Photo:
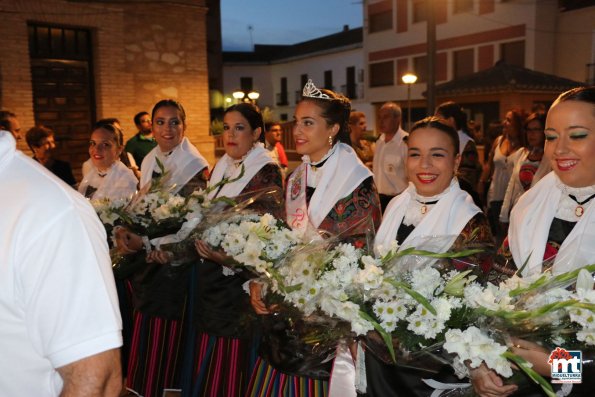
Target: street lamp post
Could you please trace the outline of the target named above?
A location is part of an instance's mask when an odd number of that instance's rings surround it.
[[[407,73],[402,76],[402,80],[407,86],[407,90],[408,112],[408,131],[412,130],[411,129],[411,85],[415,83],[417,81],[417,77],[415,74],[411,73]]]
[[[237,90],[232,93],[233,98],[237,101],[235,102],[238,103],[242,101],[245,95],[245,93],[244,92],[240,90]]]
[[[260,94],[258,92],[254,91],[250,91],[247,95],[248,98],[255,104],[257,99],[259,98]]]
[[[256,100],[258,99],[260,95],[258,92],[254,91],[246,92],[241,90],[237,90],[232,93],[232,95],[236,101],[237,102],[249,102],[253,104],[256,104]]]

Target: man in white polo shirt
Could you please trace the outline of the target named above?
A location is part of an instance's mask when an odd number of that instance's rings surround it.
[[[45,168],[16,149],[15,140],[9,132],[0,130],[0,391],[0,395],[13,397],[98,396],[118,396],[122,388],[119,348],[122,344],[120,316],[104,228],[89,203],[79,194],[61,181]]]
[[[403,139],[409,135],[401,127],[401,118],[402,112],[400,107],[396,103],[390,102],[383,104],[379,111],[379,124],[378,129],[381,134],[376,143],[376,148],[373,163],[373,170],[375,183],[378,190],[383,211],[393,197],[399,194],[408,187],[408,181],[405,166],[405,162],[407,154],[407,146]]]

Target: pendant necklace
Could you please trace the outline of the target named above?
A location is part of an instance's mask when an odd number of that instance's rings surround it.
[[[577,206],[574,212],[577,217],[581,217],[584,214],[585,210],[583,206],[585,204],[592,200],[594,197],[595,199],[595,193],[584,200],[579,202],[575,195],[569,194],[568,196],[575,202],[576,202]]]
[[[432,205],[437,203],[439,200],[424,202],[421,201],[416,199],[417,202],[421,204],[420,211],[422,215],[425,215],[428,211],[428,205]]]

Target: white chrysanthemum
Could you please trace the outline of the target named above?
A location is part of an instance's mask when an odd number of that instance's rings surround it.
[[[536,309],[543,306],[548,304],[561,302],[572,298],[572,292],[566,289],[562,288],[553,288],[537,294],[533,294],[527,301],[524,305],[526,309],[531,310]]]
[[[350,322],[352,331],[357,335],[363,335],[370,331],[374,329],[372,324],[368,321],[361,317],[360,312],[360,307],[356,304],[352,302],[346,301],[348,302],[343,302],[339,305],[337,305],[337,316],[342,319]]]
[[[397,327],[397,323],[394,321],[383,321],[385,322],[381,322],[380,325],[385,331],[389,333],[393,332],[396,328]]]
[[[423,296],[428,299],[433,297],[435,292],[442,284],[443,287],[443,281],[438,270],[431,267],[424,268],[412,271],[409,275],[411,288]]]
[[[370,261],[366,258],[372,258],[368,256],[362,257],[362,262],[364,263],[365,267],[359,271],[357,273],[354,279],[354,282],[361,285],[362,288],[367,291],[379,288],[383,282],[384,276],[383,278],[384,273],[374,260]]]
[[[417,335],[424,336],[429,330],[429,322],[425,319],[423,319],[418,316],[411,316],[408,320],[407,330],[411,331]]]
[[[513,310],[512,300],[508,294],[508,291],[499,289],[498,287],[488,283],[485,288],[481,288],[474,284],[465,289],[465,300],[468,305],[473,308],[483,307],[487,309],[496,311],[502,309],[509,310]]]
[[[172,209],[172,208],[166,205],[162,205],[150,211],[153,217],[156,221],[164,220],[169,218],[173,216]]]
[[[373,290],[369,292],[370,297],[373,298],[388,301],[396,298],[398,294],[397,290],[394,286],[387,282],[383,282],[378,289]]]
[[[455,299],[451,299],[444,297],[439,297],[430,302],[437,312],[436,317],[439,321],[445,322],[450,319],[453,308],[457,307],[460,301]]]
[[[377,317],[382,321],[391,321],[396,323],[399,320],[405,319],[408,314],[408,311],[406,306],[402,300],[380,301],[380,300],[375,302],[373,306],[373,310]]]
[[[235,232],[231,232],[226,234],[221,242],[221,246],[225,251],[228,255],[235,256],[240,254],[244,249],[244,245],[240,243],[244,242],[244,237],[241,233]]]
[[[587,309],[583,308],[574,308],[569,311],[571,321],[577,323],[583,327],[583,328],[595,330],[595,313]]]
[[[451,306],[447,299],[442,299],[438,302],[436,302],[440,307],[443,312],[440,317],[431,313],[429,310],[422,305],[418,305],[415,311],[406,318],[408,324],[407,328],[418,335],[422,336],[427,339],[434,339],[438,334],[444,330],[445,322],[450,316],[450,310]]]
[[[212,247],[219,247],[221,243],[223,236],[221,232],[221,228],[222,224],[217,225],[212,227],[204,231],[202,235],[202,239],[208,244]]]
[[[590,328],[592,329],[584,329],[577,332],[577,340],[584,342],[589,345],[595,345],[595,328]]]
[[[304,313],[305,317],[311,314],[316,310],[316,305],[315,301],[309,293],[308,288],[302,288],[302,289],[288,293],[285,297],[289,302],[293,304]]]

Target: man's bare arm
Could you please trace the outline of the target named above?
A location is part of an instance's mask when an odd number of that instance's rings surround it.
[[[64,382],[64,386],[60,397],[107,397],[118,396],[122,388],[122,376],[119,349],[112,349],[77,361],[57,369]]]

